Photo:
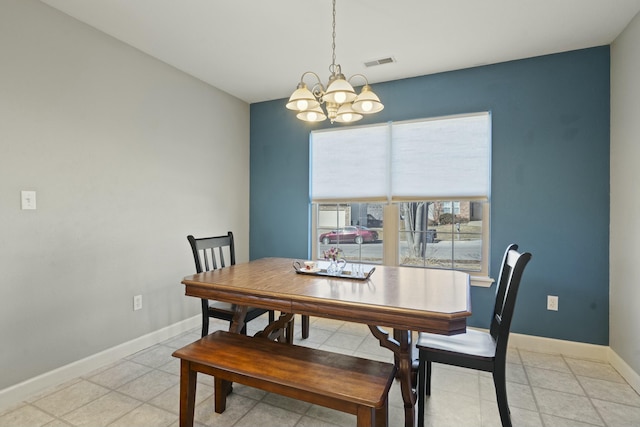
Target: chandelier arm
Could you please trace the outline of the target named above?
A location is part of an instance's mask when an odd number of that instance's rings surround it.
[[[352,82],[350,81],[356,77],[360,77],[364,79],[365,81],[365,85],[369,85],[368,79],[362,74],[355,74],[351,76],[350,76],[347,81],[350,83]]]
[[[313,75],[316,79],[318,84],[321,84],[321,80],[319,76],[315,72],[309,71],[307,71],[303,73],[300,80],[301,83],[304,82],[304,78],[308,75]]]
[[[310,89],[312,93],[318,100],[318,102],[322,103],[322,97],[325,92],[325,88],[321,81],[320,77],[315,72],[309,71],[305,71],[301,77],[300,82],[302,85],[304,82],[304,78],[308,75],[314,76],[316,80],[313,84]]]

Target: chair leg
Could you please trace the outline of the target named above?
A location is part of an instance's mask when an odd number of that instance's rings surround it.
[[[493,374],[494,384],[496,392],[498,407],[502,425],[502,427],[512,427],[510,415],[510,410],[508,404],[507,394],[506,387],[506,382],[505,369],[500,369],[494,370]]]
[[[275,315],[273,310],[269,310],[268,315],[269,323],[273,323],[275,320]]]
[[[202,327],[201,333],[201,337],[204,337],[209,334],[208,333],[209,325],[208,316],[203,316]]]
[[[309,337],[310,324],[310,320],[308,315],[302,315],[302,338],[305,339]]]
[[[417,411],[418,427],[424,427],[424,416],[425,394],[425,358],[419,357],[418,373],[417,390],[416,390],[418,398],[418,407]],[[431,362],[426,362],[430,365]]]
[[[427,360],[426,365],[426,373],[425,390],[425,394],[428,396],[432,395],[431,394],[431,386],[432,366],[432,362]]]
[[[202,324],[201,337],[205,337],[209,332],[209,326],[208,305],[208,300],[204,299],[201,300],[202,304]]]

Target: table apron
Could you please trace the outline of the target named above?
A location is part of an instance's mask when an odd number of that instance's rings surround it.
[[[422,316],[412,312],[391,311],[386,307],[363,306],[344,304],[336,304],[335,301],[325,302],[321,300],[293,300],[289,298],[241,293],[233,290],[217,289],[201,287],[194,285],[186,285],[186,295],[201,298],[216,300],[241,305],[281,311],[281,312],[307,315],[371,325],[378,325],[391,328],[452,335],[466,332],[466,314],[462,312],[460,317],[444,315],[439,318],[431,314]]]
[[[218,289],[202,288],[196,286],[186,285],[185,295],[235,304],[280,311],[287,313],[293,313],[292,308],[291,300],[287,298],[282,298],[266,296],[262,296],[243,294],[238,294],[237,292]]]
[[[371,325],[378,325],[395,329],[419,331],[450,335],[466,332],[466,317],[452,319],[448,317],[437,318],[432,315],[418,316],[414,313],[393,312],[383,307],[361,306],[344,305],[340,306],[330,302],[316,301],[292,301],[291,310],[296,313]]]

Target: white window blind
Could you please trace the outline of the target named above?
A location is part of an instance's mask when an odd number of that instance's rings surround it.
[[[490,189],[490,115],[486,113],[408,122],[394,124],[392,130],[391,196],[395,200],[452,198],[461,199],[488,199]]]
[[[367,200],[386,200],[388,188],[388,151],[389,129],[387,124],[373,126],[353,127],[338,130],[312,132],[310,153],[311,159],[311,172],[310,187],[312,201]]]
[[[372,201],[401,200],[472,199],[488,199],[490,190],[491,129],[489,112],[474,114],[340,129],[328,131],[315,131],[311,133],[310,166],[310,195],[313,202],[367,200]]]

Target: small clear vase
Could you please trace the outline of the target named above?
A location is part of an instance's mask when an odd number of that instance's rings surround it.
[[[330,259],[329,262],[330,262],[328,267],[327,268],[327,274],[333,275],[337,275],[338,273],[338,266],[336,260],[332,259]]]

